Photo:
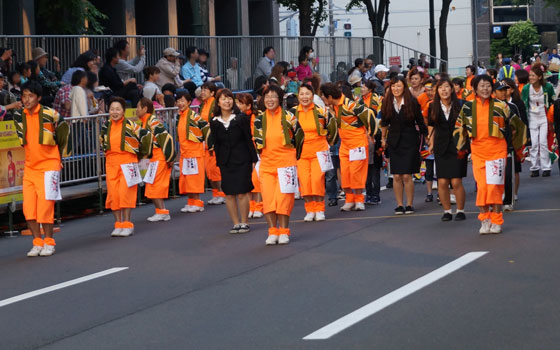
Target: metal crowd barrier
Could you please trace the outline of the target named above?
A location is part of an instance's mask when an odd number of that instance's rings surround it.
[[[253,73],[265,47],[272,46],[276,49],[276,61],[286,61],[298,66],[298,54],[303,46],[312,46],[319,61],[318,72],[326,79],[332,81],[340,80],[351,67],[356,58],[364,58],[372,54],[375,56],[375,64],[383,63],[388,66],[392,63],[390,57],[400,57],[401,67],[406,68],[411,58],[418,60],[423,53],[428,61],[433,58],[436,62],[433,70],[448,62],[419,51],[379,37],[278,37],[270,36],[248,37],[156,36],[82,36],[78,35],[68,36],[0,36],[0,47],[12,48],[16,56],[14,61],[19,62],[30,60],[33,47],[41,47],[52,56],[60,57],[63,72],[69,68],[79,54],[91,49],[96,50],[103,63],[105,50],[113,45],[115,41],[122,39],[127,40],[131,47],[131,60],[142,44],[146,47],[146,66],[155,65],[162,56],[163,49],[172,47],[183,52],[190,46],[206,49],[210,53],[209,66],[211,74],[220,75],[226,86],[234,91],[252,89],[254,80]],[[143,75],[138,73],[137,78],[139,82],[143,81]]]

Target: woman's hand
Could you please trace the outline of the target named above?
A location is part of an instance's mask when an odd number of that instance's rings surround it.
[[[382,148],[385,149],[386,149],[386,139],[384,138],[382,138],[381,142],[382,144]]]

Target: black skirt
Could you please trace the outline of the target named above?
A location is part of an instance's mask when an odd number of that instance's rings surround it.
[[[400,175],[407,174],[415,174],[420,172],[421,159],[419,149],[419,140],[417,134],[405,134],[407,138],[402,137],[397,147],[393,148],[389,146],[390,160],[390,170],[391,174],[396,174]]]
[[[251,192],[254,188],[252,181],[252,174],[253,168],[251,163],[245,163],[247,164],[237,165],[232,167],[222,166],[219,167],[220,169],[222,180],[221,185],[223,192],[227,195],[234,195],[247,193]]]
[[[448,179],[459,178],[463,178],[467,176],[467,166],[468,160],[466,155],[461,159],[458,158],[456,154],[453,154],[448,152],[442,155],[435,154],[436,174],[438,178]]]

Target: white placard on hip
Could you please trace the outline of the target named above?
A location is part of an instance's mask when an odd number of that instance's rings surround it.
[[[153,184],[157,172],[159,161],[154,161],[156,162],[150,162],[146,171],[146,173],[143,180],[144,183]]]
[[[505,176],[505,167],[506,161],[505,157],[500,159],[490,161],[486,161],[486,183],[489,185],[504,185]]]
[[[46,171],[44,175],[45,197],[46,200],[60,200],[62,199],[60,187],[60,171]]]
[[[128,187],[131,187],[138,184],[142,182],[142,177],[141,177],[139,168],[137,162],[133,163],[121,164],[121,168],[126,181]]]
[[[140,159],[138,163],[139,170],[142,172],[143,171],[147,171],[150,163],[150,160],[148,159]]]
[[[198,166],[197,158],[183,158],[182,170],[182,174],[185,175],[196,175],[199,173]]]
[[[322,172],[326,172],[334,169],[334,164],[333,166],[332,158],[329,151],[327,150],[328,151],[324,151],[316,152],[317,158]]]
[[[365,147],[357,147],[359,148],[350,149],[349,154],[349,160],[351,161],[355,161],[364,160],[367,158],[367,154],[366,149]]]
[[[297,170],[296,166],[290,166],[292,167],[279,168],[277,169],[278,175],[278,179],[280,187],[281,193],[289,194],[290,193],[295,193],[298,191],[298,187]]]

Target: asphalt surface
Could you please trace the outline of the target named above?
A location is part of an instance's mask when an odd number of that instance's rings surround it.
[[[516,210],[505,215],[504,234],[479,237],[472,178],[466,179],[467,199],[467,220],[463,222],[440,222],[441,208],[435,203],[424,203],[425,185],[416,184],[416,214],[399,217],[392,215],[395,204],[391,190],[382,191],[382,205],[368,207],[365,212],[340,213],[337,208],[327,208],[327,222],[303,223],[303,201],[297,201],[292,217],[292,242],[285,246],[265,247],[266,231],[263,218],[252,221],[252,232],[240,236],[227,233],[231,225],[224,206],[207,206],[205,213],[180,214],[185,198],[167,201],[173,220],[163,223],[149,223],[144,219],[154,212],[150,204],[133,211],[137,234],[129,238],[111,238],[113,215],[94,216],[65,222],[57,236],[57,253],[49,258],[28,258],[24,255],[31,246],[31,238],[21,237],[0,239],[0,301],[29,292],[116,267],[129,267],[123,271],[0,307],[0,349],[402,349],[557,349],[560,342],[560,272],[558,268],[560,245],[560,177],[555,163],[552,177],[531,179],[524,168]],[[302,340],[310,333],[472,251],[489,251],[486,255],[326,340]]]

